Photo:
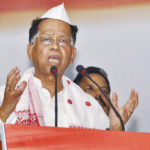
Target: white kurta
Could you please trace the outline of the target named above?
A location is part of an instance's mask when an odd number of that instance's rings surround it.
[[[61,127],[78,127],[85,128],[104,129],[109,128],[109,120],[103,109],[97,102],[93,97],[87,94],[77,85],[71,81],[67,77],[63,76],[62,81],[63,89],[62,91],[58,93],[58,126]],[[23,81],[28,81],[31,76],[32,76],[35,84],[37,88],[41,101],[41,105],[43,113],[44,121],[46,126],[54,126],[55,120],[55,97],[51,97],[48,91],[44,88],[42,88],[42,84],[40,80],[33,76],[35,70],[33,68],[29,68],[24,74],[20,82]],[[27,86],[18,103],[15,111],[8,118],[6,123],[15,124],[36,125],[38,125],[36,121],[37,117],[36,115],[31,113],[29,104],[30,102],[28,88],[28,86]],[[0,87],[0,101],[2,104],[4,92],[5,86],[1,86],[3,87]]]

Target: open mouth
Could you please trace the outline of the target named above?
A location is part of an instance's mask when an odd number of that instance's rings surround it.
[[[48,57],[48,62],[49,62],[54,65],[55,65],[59,64],[60,60],[60,56],[57,55],[53,55]]]

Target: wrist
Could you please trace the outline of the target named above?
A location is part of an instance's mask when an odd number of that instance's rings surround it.
[[[8,114],[4,111],[6,110],[1,107],[0,110],[0,119],[4,124],[6,122],[9,115],[6,115]]]
[[[119,125],[110,125],[110,130],[117,131],[122,131],[122,127]]]

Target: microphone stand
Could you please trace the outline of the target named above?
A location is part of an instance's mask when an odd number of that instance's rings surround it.
[[[55,80],[55,127],[59,126],[58,125],[58,107],[57,94],[57,74],[58,73],[54,72]]]
[[[58,125],[58,107],[57,94],[57,67],[56,66],[52,66],[50,70],[50,72],[54,74],[55,78],[55,127],[59,126]]]

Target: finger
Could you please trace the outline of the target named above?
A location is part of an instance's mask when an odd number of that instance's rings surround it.
[[[131,115],[131,113],[128,117],[128,113],[127,108],[124,107],[123,110],[123,116],[122,117],[124,124],[128,121]]]
[[[134,97],[135,93],[135,90],[133,88],[131,91],[130,98]]]
[[[11,76],[16,72],[17,68],[18,67],[14,67],[9,73],[7,76],[7,83],[8,83]]]
[[[6,91],[9,87],[10,83],[9,84],[10,80],[9,82],[11,76],[13,75],[16,69],[16,67],[14,67],[9,73],[7,76],[6,89]]]
[[[9,73],[7,77],[9,78],[15,71],[17,68],[18,67],[14,67]]]
[[[134,96],[135,98],[135,90],[133,89],[132,88],[129,99],[126,104],[127,105],[131,105],[131,103],[133,103],[135,99]]]
[[[12,75],[9,75],[7,79],[7,83],[9,83],[13,78],[19,74],[20,70],[17,68],[10,74]]]
[[[135,106],[137,107],[139,103],[138,92],[135,93],[136,101]]]
[[[138,93],[132,90],[131,93],[131,95],[129,99],[125,105],[124,107],[126,107],[129,114],[131,115],[134,111],[138,104]]]
[[[17,86],[16,90],[14,94],[16,97],[20,97],[24,91],[27,85],[26,81],[22,81],[24,82],[21,82],[21,84]]]
[[[9,87],[11,90],[15,90],[15,88],[17,84],[20,79],[20,75],[18,74],[16,75],[12,78],[12,80],[9,86]]]
[[[20,78],[19,72],[21,71],[17,68],[12,72],[14,73],[11,73],[11,74],[7,79],[6,87],[7,86],[10,88],[8,89],[14,90],[16,85]]]
[[[129,113],[133,113],[133,112],[135,108],[135,97],[132,97],[132,99],[131,97],[123,107],[126,108]]]
[[[117,93],[113,93],[112,96],[112,103],[116,109],[117,107],[118,109],[118,97]]]
[[[133,110],[133,112],[138,105],[138,92],[135,92],[135,97],[134,95],[133,102],[134,103],[133,106],[134,104],[133,108],[134,106]]]
[[[138,92],[134,92],[136,91],[133,89],[131,91],[130,99],[133,99],[131,100],[138,104]]]

